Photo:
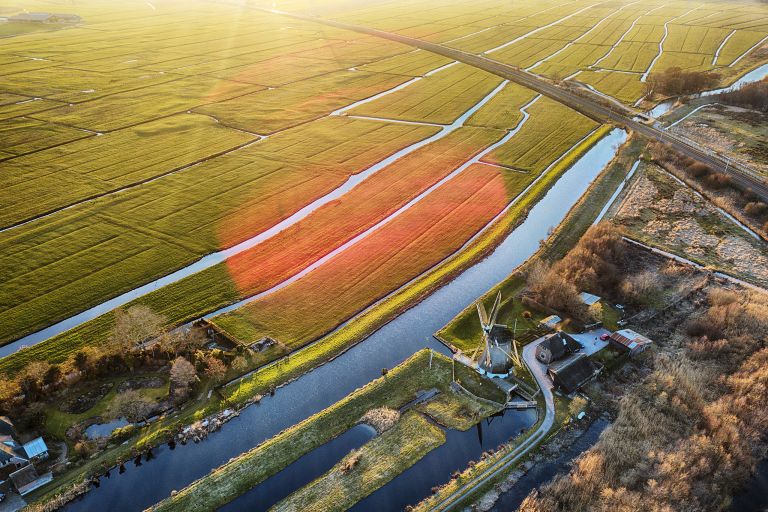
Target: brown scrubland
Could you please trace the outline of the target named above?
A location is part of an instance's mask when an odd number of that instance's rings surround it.
[[[648,360],[650,372],[637,383],[627,384],[628,392],[620,401],[616,418],[594,447],[583,454],[568,474],[561,475],[525,500],[520,509],[527,512],[559,510],[636,511],[691,511],[728,509],[731,497],[747,480],[757,461],[765,457],[768,450],[765,426],[768,421],[768,316],[768,296],[739,289],[729,290],[709,279],[706,286],[698,288],[675,314],[658,315],[646,322],[658,345]]]

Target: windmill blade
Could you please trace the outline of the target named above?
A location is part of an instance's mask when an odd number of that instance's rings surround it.
[[[489,324],[491,327],[494,325],[499,312],[501,300],[501,290],[497,294],[494,304],[491,310],[491,316]]]
[[[485,329],[488,324],[488,316],[486,310],[481,300],[476,303],[477,310],[480,318],[482,328]]]
[[[484,341],[485,334],[483,330],[483,336],[475,349],[470,357],[470,359],[475,360],[477,353],[483,345]]]
[[[522,361],[521,361],[518,349],[518,345],[516,340],[513,340],[513,346],[514,350],[515,358],[514,360],[517,365],[522,367]]]

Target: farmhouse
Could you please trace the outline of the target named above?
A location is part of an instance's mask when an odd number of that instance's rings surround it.
[[[650,339],[630,329],[622,329],[611,334],[609,340],[612,345],[620,349],[629,351],[630,355],[634,356],[646,350],[652,343]]]
[[[48,457],[48,448],[43,439],[39,437],[23,445],[19,444],[16,440],[16,431],[12,422],[6,417],[0,415],[0,489],[8,490],[11,485],[22,495],[50,481],[50,475],[40,478],[32,463],[44,460]]]
[[[558,332],[548,335],[536,346],[535,353],[537,360],[544,364],[549,364],[581,350],[582,346],[570,335],[559,330]]]
[[[582,353],[552,364],[548,368],[548,373],[556,387],[568,394],[572,393],[592,378],[597,372],[597,366],[589,357]]]

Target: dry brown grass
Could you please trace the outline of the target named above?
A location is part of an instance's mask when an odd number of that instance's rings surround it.
[[[396,410],[388,408],[376,408],[366,412],[361,419],[361,422],[372,426],[378,433],[382,433],[394,426],[400,418],[400,413]]]

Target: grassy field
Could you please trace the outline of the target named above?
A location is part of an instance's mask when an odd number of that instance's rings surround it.
[[[288,465],[306,453],[344,432],[357,423],[368,410],[380,407],[399,408],[414,398],[416,391],[436,388],[445,393],[453,393],[448,389],[451,379],[451,360],[441,355],[434,353],[431,370],[429,366],[430,352],[423,349],[384,376],[362,387],[327,409],[295,425],[227,463],[154,507],[158,511],[183,510],[187,511],[206,510],[222,506]],[[393,444],[404,447],[410,455],[421,456],[441,443],[442,432],[436,427],[426,428],[427,423],[415,412],[402,418],[400,424],[388,435],[384,434],[363,452],[361,467],[355,468],[353,476],[363,479],[357,483],[360,488],[348,494],[340,488],[342,499],[354,502],[382,485],[416,461],[391,455],[373,464],[375,456]],[[501,399],[502,393],[493,385],[483,380],[473,371],[458,365],[462,382],[475,393],[490,398]],[[435,437],[422,435],[415,437],[407,435],[415,428],[424,434],[432,433]],[[314,485],[323,486],[328,483],[321,478]]]
[[[211,119],[200,115],[181,114],[134,127],[64,145],[6,162],[1,171],[5,186],[0,193],[0,224],[6,225],[21,221],[76,202],[156,177],[251,141],[258,140],[254,136],[223,127]],[[73,132],[83,139],[87,132],[36,121],[10,120],[20,122],[39,132],[46,146],[56,145],[56,135],[70,137]],[[29,140],[28,130],[5,140]]]
[[[292,348],[299,347],[325,333],[371,303],[412,279],[454,252],[504,208],[511,198],[504,182],[506,176],[516,179],[521,174],[510,171],[479,167],[462,173],[380,229],[296,282],[238,310],[215,318],[216,325],[238,340],[248,342],[269,336]],[[323,315],[312,314],[321,310]]]
[[[426,78],[406,89],[362,105],[350,111],[349,114],[394,119],[449,124],[490,92],[501,83],[502,79],[484,71],[462,64],[458,64]]]
[[[532,117],[511,140],[483,158],[486,162],[508,166],[521,170],[538,174],[561,155],[565,153],[575,144],[598,126],[596,122],[547,98],[542,98],[527,110]]]
[[[385,157],[400,148],[425,137],[435,130],[431,127],[387,124],[343,118],[332,118],[302,127],[295,132],[285,132],[229,155],[208,161],[187,171],[170,175],[117,195],[71,209],[51,217],[0,234],[0,245],[3,249],[0,268],[7,279],[0,291],[0,315],[3,319],[0,340],[9,340],[175,269],[211,251],[230,246],[266,229],[311,201],[343,183],[349,176]]]
[[[9,157],[21,155],[84,138],[92,135],[87,132],[73,128],[56,125],[32,119],[17,118],[0,121],[0,150]]]

